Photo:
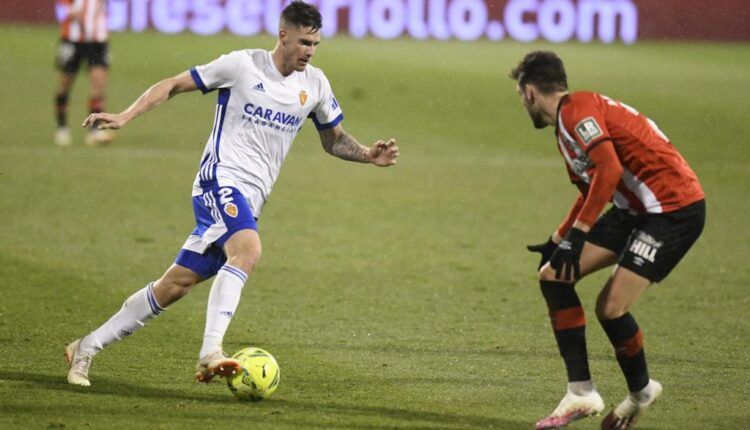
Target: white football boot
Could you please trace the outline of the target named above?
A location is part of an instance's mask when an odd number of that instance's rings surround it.
[[[208,383],[216,376],[227,377],[235,374],[241,372],[241,364],[237,360],[227,357],[221,350],[200,358],[196,366],[195,380],[199,382]]]
[[[88,373],[94,355],[85,354],[81,352],[79,346],[82,339],[76,339],[65,347],[65,359],[69,366],[69,370],[67,376],[67,382],[74,385],[87,386],[91,386],[90,382],[88,378]]]
[[[633,428],[641,414],[662,395],[662,386],[657,380],[650,379],[648,384],[644,389],[637,393],[631,393],[611,412],[606,416],[601,425],[601,430],[627,430]]]
[[[547,417],[536,423],[535,430],[550,430],[563,428],[573,421],[599,414],[605,409],[605,405],[601,397],[598,392],[594,390],[584,395],[577,395],[569,390],[560,402],[556,409]]]
[[[58,127],[55,132],[54,139],[55,144],[62,147],[66,147],[72,145],[72,136],[69,128],[65,127]]]
[[[110,143],[114,140],[115,136],[114,132],[108,129],[91,129],[86,135],[85,140],[85,144],[90,147],[95,147],[108,145]]]

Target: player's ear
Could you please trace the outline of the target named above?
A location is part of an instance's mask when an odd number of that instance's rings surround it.
[[[524,97],[529,104],[533,104],[535,100],[535,90],[532,85],[528,84],[523,87],[523,91]]]
[[[284,28],[280,28],[279,31],[279,41],[280,41],[282,45],[286,45],[288,35],[288,31]]]

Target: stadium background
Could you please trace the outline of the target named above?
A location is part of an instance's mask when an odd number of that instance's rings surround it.
[[[61,346],[111,316],[128,294],[160,275],[191,229],[190,186],[210,125],[214,96],[183,95],[129,125],[110,148],[57,148],[52,144],[55,73],[52,65],[58,38],[52,1],[8,0],[0,7],[0,78],[4,84],[0,110],[0,336],[0,428],[211,428],[248,427],[293,428],[526,429],[553,407],[562,395],[564,375],[534,277],[536,258],[525,252],[524,244],[543,240],[564,214],[574,195],[550,133],[534,131],[505,75],[529,49],[554,49],[566,60],[572,88],[599,91],[635,106],[659,124],[699,174],[708,195],[708,223],[703,237],[674,273],[637,303],[633,311],[642,324],[652,372],[665,383],[665,397],[641,422],[644,429],[746,429],[750,394],[748,231],[750,156],[747,152],[750,84],[749,7],[745,1],[612,1],[620,10],[637,10],[636,29],[620,15],[611,34],[597,25],[580,27],[583,7],[605,3],[586,1],[366,1],[364,21],[348,9],[335,10],[338,34],[324,40],[313,63],[326,71],[346,114],[345,127],[364,142],[395,135],[403,152],[396,169],[377,169],[341,162],[322,152],[312,126],[302,129],[261,222],[265,256],[251,279],[224,346],[230,351],[254,344],[273,352],[282,366],[282,383],[274,397],[258,404],[238,404],[222,385],[198,386],[190,381],[202,330],[207,288],[199,288],[143,331],[99,355],[92,368],[93,388],[86,390],[66,385]],[[273,46],[274,38],[261,31],[279,2],[112,0],[128,11],[112,37],[113,65],[107,106],[120,111],[155,81],[235,49]],[[606,338],[593,319],[593,301],[606,272],[581,282],[580,291],[591,322],[588,330],[593,373],[608,405],[620,401],[625,387]],[[228,4],[246,10],[245,19],[260,29],[250,37],[231,33]],[[71,122],[84,118],[87,83],[80,76],[71,105]],[[426,12],[426,28],[399,11],[426,3],[447,15]],[[596,419],[572,428],[598,429]],[[588,27],[592,43],[577,41]],[[378,18],[368,12],[392,8]],[[328,1],[321,6],[353,3]]]

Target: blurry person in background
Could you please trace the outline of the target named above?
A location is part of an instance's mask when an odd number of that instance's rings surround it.
[[[59,83],[55,98],[55,107],[57,126],[54,138],[57,145],[68,146],[72,144],[72,137],[67,122],[67,117],[70,95],[77,74],[82,62],[86,62],[88,68],[90,85],[89,98],[89,113],[98,113],[104,110],[105,95],[110,57],[109,55],[106,0],[57,0],[56,7],[60,19],[61,38],[57,54],[56,65],[60,72]],[[98,146],[110,143],[114,137],[112,130],[100,130],[96,127],[90,127],[84,142],[89,146]]]

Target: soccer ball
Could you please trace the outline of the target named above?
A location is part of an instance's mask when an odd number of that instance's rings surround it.
[[[280,379],[280,369],[278,364],[274,357],[266,351],[255,347],[247,347],[235,353],[232,357],[240,362],[242,368],[241,372],[227,378],[227,384],[229,389],[239,400],[246,401],[259,401],[269,396],[277,389]]]

